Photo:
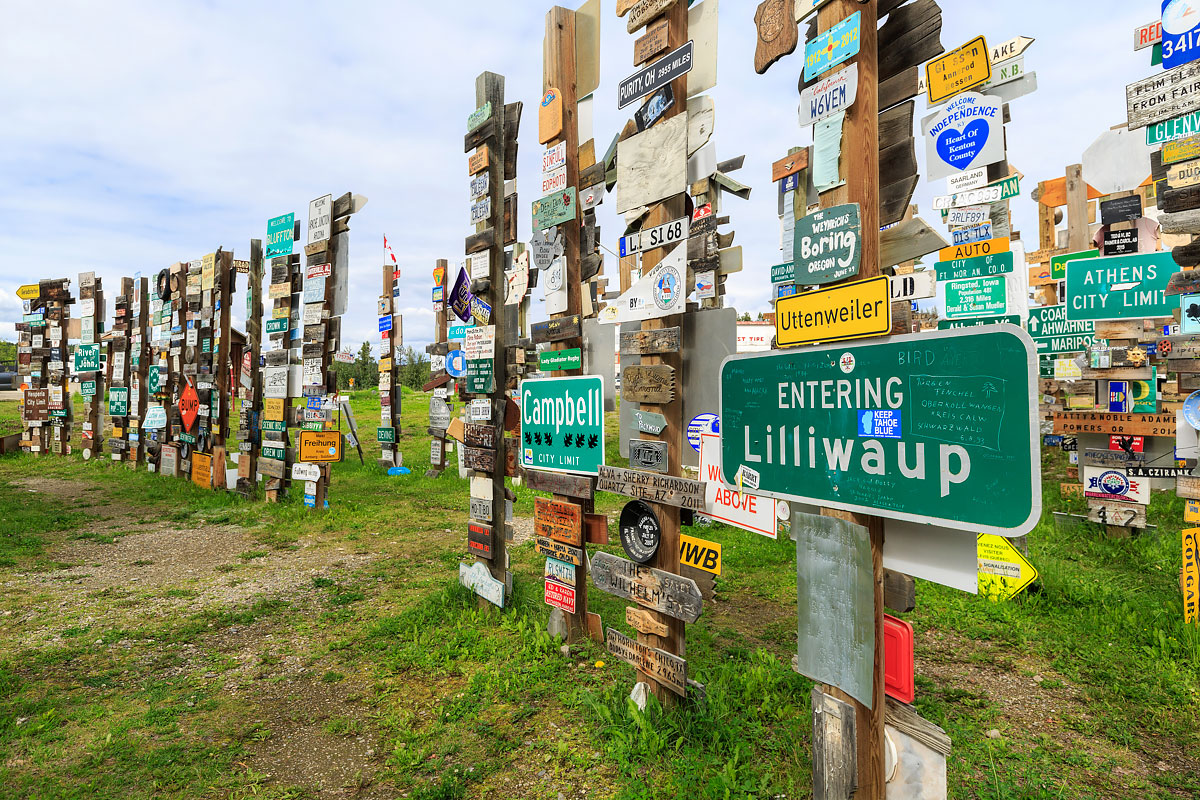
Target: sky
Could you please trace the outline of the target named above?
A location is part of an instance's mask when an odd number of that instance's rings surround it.
[[[524,0],[496,3],[477,0],[250,3],[128,0],[114,4],[65,1],[9,4],[0,31],[0,106],[6,110],[0,145],[0,340],[12,340],[22,311],[15,288],[42,279],[70,277],[74,292],[79,272],[94,271],[104,280],[110,310],[121,277],[153,274],[172,263],[198,258],[220,246],[248,259],[250,238],[264,238],[268,218],[291,212],[304,219],[310,199],[349,191],[368,197],[367,205],[350,219],[350,302],[343,324],[343,349],[378,343],[375,309],[385,233],[400,262],[404,343],[422,349],[432,338],[431,271],[437,258],[459,262],[470,227],[466,159],[462,146],[477,74],[488,70],[505,76],[507,101],[524,100],[518,177],[521,238],[530,237],[530,206],[541,184],[536,111],[542,88],[542,43],[549,4]],[[1007,133],[1008,161],[1025,175],[1021,198],[1012,202],[1014,228],[1036,250],[1037,212],[1030,195],[1038,181],[1060,176],[1103,131],[1126,120],[1124,85],[1154,74],[1149,49],[1133,51],[1133,29],[1156,18],[1160,5],[1150,2],[1034,0],[991,3],[942,0],[944,48],[952,49],[981,34],[994,44],[1022,35],[1037,39],[1026,52],[1026,70],[1037,72],[1038,92],[1013,101]],[[727,304],[752,314],[769,310],[770,266],[779,262],[779,225],[770,165],[791,147],[811,144],[811,129],[800,129],[796,115],[803,46],[759,76],[753,71],[755,1],[721,0],[715,137],[719,161],[745,154],[745,166],[731,177],[754,188],[749,202],[727,195],[724,207],[743,252],[744,270],[729,280]],[[603,0],[601,82],[595,96],[593,134],[599,156],[629,117],[617,111],[616,84],[633,72],[632,37],[608,0]],[[912,202],[944,234],[930,200],[946,192],[945,180],[922,181]],[[602,245],[614,252],[621,230],[609,196],[599,213]],[[245,308],[243,280],[232,306],[237,327]],[[617,260],[606,254],[605,273],[617,284]],[[545,319],[537,288],[531,320]],[[918,139],[918,160],[924,173],[924,144]],[[917,123],[927,110],[918,98]]]

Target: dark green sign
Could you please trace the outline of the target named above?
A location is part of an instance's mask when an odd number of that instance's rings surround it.
[[[286,460],[286,447],[282,446],[268,444],[264,443],[261,448],[261,453],[262,457],[277,460]]]
[[[282,432],[286,430],[287,426],[284,421],[262,419],[261,422],[260,427],[262,431]]]
[[[1006,315],[950,320],[940,320],[938,324],[938,330],[948,330],[1006,323],[1016,325],[1021,325],[1021,319],[1019,315]]]
[[[289,318],[283,318],[266,320],[265,327],[267,333],[283,333],[288,331],[289,323]]]
[[[184,432],[181,432],[178,437],[179,441],[190,444],[196,444],[197,440],[196,436],[192,434]]]
[[[468,393],[477,394],[488,394],[494,390],[494,363],[492,359],[468,359],[467,364],[466,382]]]
[[[379,427],[377,430],[377,442],[382,443],[395,443],[396,439],[395,427]]]
[[[794,282],[801,285],[822,285],[858,275],[861,257],[861,223],[858,203],[849,203],[819,210],[795,221],[793,247],[795,274]]]
[[[580,347],[566,350],[543,351],[539,353],[539,367],[542,372],[557,371],[577,370],[582,368]]]
[[[163,377],[163,371],[161,367],[157,365],[152,365],[149,367],[148,382],[148,391],[152,394],[156,394],[162,391]]]
[[[128,411],[129,389],[124,387],[113,387],[109,389],[108,400],[108,410],[109,416],[116,417],[124,417],[128,415]]]
[[[1014,269],[1014,257],[1012,252],[1004,252],[963,259],[935,263],[937,279],[941,281],[956,279],[984,277],[1012,273]]]
[[[1016,536],[1031,530],[1041,514],[1040,459],[1034,395],[1036,383],[1033,343],[1020,327],[1004,326],[899,336],[877,343],[842,344],[732,357],[722,364],[720,413],[724,480],[754,486],[759,494],[816,505],[982,533]]]
[[[1180,270],[1170,250],[1143,254],[1071,261],[1067,265],[1067,284],[1066,295],[1067,319],[1071,321],[1096,321],[1171,317],[1179,308],[1179,299],[1165,294],[1171,275]]]

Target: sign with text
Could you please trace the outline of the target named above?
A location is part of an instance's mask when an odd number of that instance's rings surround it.
[[[604,389],[602,376],[582,376],[521,381],[521,464],[526,467],[540,470],[596,475],[604,461]]]
[[[858,82],[858,63],[852,63],[845,69],[802,90],[798,109],[799,123],[801,127],[807,127],[851,106],[856,101]]]
[[[1082,352],[1086,350],[1094,343],[1094,321],[1067,321],[1065,304],[1030,308],[1027,329],[1036,346],[1039,356]]]
[[[1040,450],[1036,417],[1034,348],[1029,336],[1015,326],[1001,325],[975,329],[897,336],[880,343],[850,343],[727,358],[721,368],[722,469],[728,478],[743,470],[759,475],[759,494],[839,509],[1010,537],[1029,532],[1040,516]],[[901,421],[899,438],[868,437],[861,434],[860,411],[896,410]]]
[[[979,36],[959,48],[929,62],[926,66],[926,76],[928,101],[931,106],[939,104],[954,96],[988,81],[991,77],[991,60],[984,36]]]
[[[824,341],[830,341],[884,335],[891,331],[890,304],[890,282],[887,276],[876,277],[780,299],[776,305],[776,326],[777,344],[781,347]]]
[[[1194,0],[1164,0],[1162,7],[1161,24],[1162,67],[1166,70],[1171,70],[1200,58],[1200,9]]]
[[[649,94],[690,72],[693,66],[693,42],[689,41],[682,46],[636,72],[619,83],[618,88],[618,108],[622,109]]]
[[[1006,284],[1003,275],[951,281],[945,286],[945,311],[948,319],[1005,314],[1007,309]]]
[[[967,92],[952,100],[948,105],[922,120],[922,130],[926,140],[928,178],[934,180],[948,177],[958,172],[992,164],[1005,159],[1003,128],[1002,100],[996,97]]]
[[[264,257],[268,259],[277,256],[288,255],[292,254],[295,221],[293,212],[285,215],[268,220],[267,235]]]
[[[832,68],[848,60],[858,54],[860,47],[860,35],[861,13],[857,12],[840,22],[806,43],[805,50],[804,82],[808,82]]]
[[[817,285],[835,282],[858,274],[861,256],[861,228],[859,204],[851,203],[818,210],[795,221],[793,255],[795,266],[794,282],[803,285]]]
[[[1066,268],[1066,295],[1067,319],[1074,321],[1094,321],[1170,317],[1177,306],[1177,301],[1165,294],[1170,278],[1178,269],[1170,251],[1136,255],[1068,261]]]

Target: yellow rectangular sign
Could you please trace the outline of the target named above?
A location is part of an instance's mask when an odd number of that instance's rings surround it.
[[[1200,523],[1200,500],[1190,499],[1185,500],[1184,519],[1184,523]]]
[[[390,373],[392,370],[392,359],[388,357],[381,359],[378,363],[378,371],[381,373]]]
[[[939,250],[938,261],[948,261],[979,257],[1010,251],[1010,240],[1006,237],[1002,237],[946,247]]]
[[[1200,616],[1200,551],[1200,528],[1191,528],[1182,530],[1182,569],[1180,584],[1183,595],[1185,623],[1194,623]]]
[[[782,347],[819,342],[826,342],[886,335],[891,330],[890,280],[886,275],[876,277],[783,298],[777,301],[776,312],[777,344]]]
[[[285,401],[283,398],[264,398],[263,403],[263,414],[266,419],[274,421],[283,421],[284,417]]]
[[[341,460],[342,437],[340,432],[325,432],[301,431],[299,439],[299,460],[306,463],[324,463],[337,462]]]
[[[984,36],[979,36],[955,50],[928,63],[926,68],[928,99],[930,104],[938,104],[958,94],[990,80],[991,74],[990,53]]]
[[[1189,160],[1200,159],[1200,134],[1186,138],[1164,143],[1161,152],[1163,165],[1168,165]]]
[[[686,535],[680,534],[680,563],[717,575],[722,575],[722,545]]]
[[[211,488],[212,478],[211,472],[213,459],[211,455],[193,451],[192,456],[192,467],[191,476],[193,483],[204,488]]]

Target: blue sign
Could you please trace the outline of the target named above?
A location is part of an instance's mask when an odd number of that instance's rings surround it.
[[[890,410],[859,410],[859,435],[863,437],[901,439],[901,412],[897,409]]]
[[[1129,413],[1129,398],[1128,381],[1115,381],[1109,380],[1109,400],[1108,409],[1110,413]]]
[[[282,216],[270,219],[268,223],[265,256],[267,258],[291,254],[293,247],[294,221],[294,214],[290,213]]]
[[[392,330],[392,315],[388,314],[378,318],[378,328],[379,332],[387,332]]]
[[[312,397],[308,397],[306,401],[307,409],[312,410],[322,410],[323,398],[316,396]]]
[[[466,324],[458,324],[449,326],[448,331],[448,341],[461,341],[465,340],[466,331],[474,326],[473,322]]]
[[[780,299],[793,296],[799,292],[795,284],[784,284],[777,286],[777,299]]]
[[[986,240],[993,238],[993,233],[992,224],[988,222],[973,227],[957,229],[952,232],[953,240],[954,245],[966,244]]]
[[[785,194],[798,188],[798,182],[801,173],[794,173],[787,176],[779,182],[781,194]]]
[[[720,434],[719,418],[717,414],[706,413],[698,415],[692,419],[687,428],[688,441],[696,452],[700,452],[701,436],[705,434]]]
[[[432,302],[437,303],[443,302],[444,296],[444,287],[440,286],[435,286],[432,290]]]
[[[453,377],[465,377],[467,370],[467,360],[465,351],[459,350],[449,351],[446,360],[446,372]]]
[[[855,12],[852,16],[843,20],[805,45],[805,58],[804,81],[809,81],[858,54],[860,46],[860,28],[861,12]]]
[[[1200,0],[1162,0],[1162,64],[1164,69],[1169,70],[1200,58]]]

